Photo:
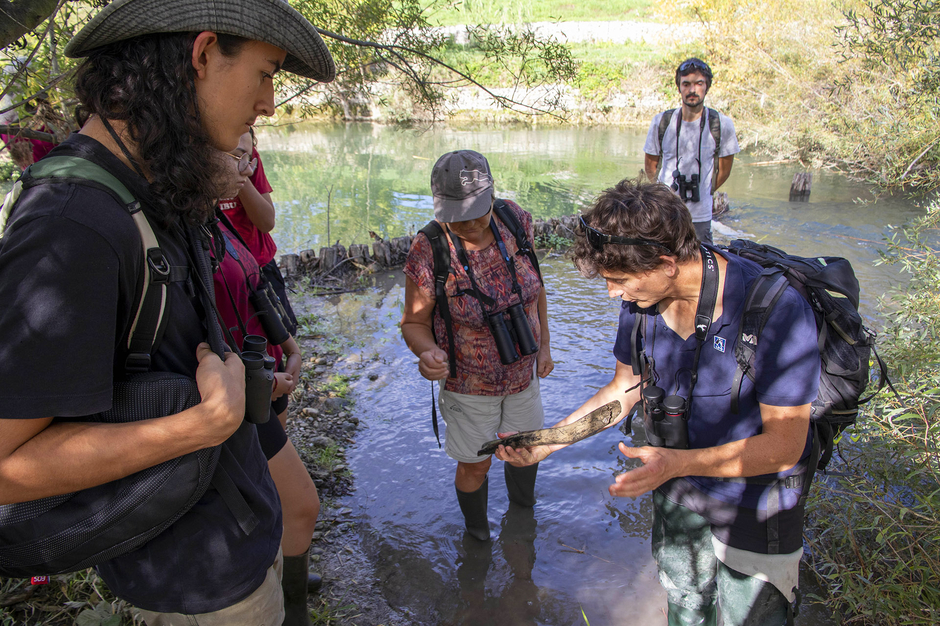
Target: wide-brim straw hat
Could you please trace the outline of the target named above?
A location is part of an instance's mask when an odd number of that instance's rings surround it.
[[[87,56],[93,49],[119,41],[149,34],[177,32],[198,32],[209,31],[238,36],[271,44],[288,52],[282,70],[324,82],[332,81],[335,76],[335,67],[331,54],[314,26],[302,15],[283,0],[116,0],[99,12],[67,45],[65,51],[66,57],[77,58]]]

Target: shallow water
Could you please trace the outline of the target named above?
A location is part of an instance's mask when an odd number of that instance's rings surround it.
[[[331,301],[326,313],[335,331],[355,337],[361,353],[340,367],[359,375],[354,392],[365,427],[348,455],[358,490],[340,504],[354,509],[364,550],[374,565],[389,603],[412,617],[414,624],[519,625],[665,625],[665,600],[649,550],[651,507],[649,495],[635,500],[610,497],[606,487],[629,465],[616,448],[622,433],[612,430],[562,450],[541,465],[536,490],[539,502],[532,512],[509,507],[499,460],[490,471],[490,520],[494,538],[487,545],[466,538],[453,487],[454,462],[439,449],[431,428],[431,390],[397,332],[404,292],[401,271],[378,274],[366,291]],[[500,195],[513,198],[538,218],[569,214],[587,206],[600,190],[641,169],[644,133],[628,129],[479,129],[474,132],[442,128],[419,133],[362,125],[302,128],[262,134],[260,145],[278,203],[279,225],[276,236],[282,251],[315,248],[338,239],[345,244],[368,242],[368,231],[394,237],[421,227],[433,215],[427,180],[433,160],[443,151],[470,146],[489,157]],[[788,203],[789,184],[798,167],[788,164],[758,165],[759,159],[740,154],[727,187],[733,209],[717,228],[716,241],[744,234],[798,254],[843,256],[852,260],[862,285],[862,312],[877,326],[877,298],[903,279],[894,268],[873,265],[889,225],[902,223],[920,212],[904,200],[888,198],[873,204],[870,189],[831,172],[816,172],[810,203]],[[551,254],[541,262],[548,293],[554,372],[541,383],[547,425],[561,419],[609,380],[615,360],[611,354],[619,303],[609,300],[601,282],[582,280],[565,259]],[[802,625],[834,624],[822,609],[809,605],[796,622]],[[804,575],[804,593],[817,591]],[[330,232],[327,238],[327,190]]]

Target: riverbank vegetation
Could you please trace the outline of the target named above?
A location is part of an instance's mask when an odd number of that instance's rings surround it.
[[[811,563],[828,588],[827,603],[841,623],[887,626],[900,625],[934,625],[940,623],[940,296],[936,293],[940,278],[940,199],[930,204],[924,217],[897,230],[883,256],[884,262],[900,265],[911,278],[908,288],[888,295],[883,304],[886,324],[878,348],[891,367],[891,378],[899,396],[884,390],[865,410],[840,446],[841,462],[815,484],[809,501],[808,536]]]

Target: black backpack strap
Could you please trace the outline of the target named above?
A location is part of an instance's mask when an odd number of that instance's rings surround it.
[[[539,278],[544,287],[537,256],[534,249],[534,243],[529,241],[528,237],[517,217],[507,203],[502,199],[497,198],[494,202],[494,212],[503,224],[506,225],[515,238],[518,250],[517,254],[523,254],[528,257]]]
[[[759,337],[776,303],[789,284],[784,271],[776,267],[763,270],[749,288],[745,302],[740,331],[734,351],[737,364],[731,388],[731,412],[737,415],[739,407],[740,391],[744,376],[754,379],[753,369]]]
[[[659,150],[660,155],[664,155],[663,144],[663,139],[671,121],[677,109],[671,109],[663,112],[658,128]]]
[[[436,221],[431,221],[423,228],[419,232],[425,235],[431,244],[433,256],[433,271],[435,283],[435,303],[444,322],[446,330],[447,348],[451,378],[456,378],[456,358],[452,319],[450,315],[445,286],[450,272],[450,246],[444,231]]]
[[[446,284],[450,271],[450,247],[446,235],[438,222],[432,220],[418,232],[425,235],[428,239],[432,249],[433,261],[433,271],[435,286],[435,305],[445,325],[450,379],[456,377],[456,359],[453,324],[450,314],[446,291]],[[433,380],[431,386],[432,408],[432,424],[434,433],[440,449],[441,445],[433,385]]]
[[[643,347],[645,343],[646,329],[646,322],[647,314],[639,312],[635,315],[634,324],[631,333],[630,343],[631,349],[631,364],[634,375],[642,377],[645,369],[645,351]]]
[[[717,110],[709,108],[708,111],[708,121],[709,129],[715,143],[715,148],[713,156],[716,163],[718,158],[721,144],[721,124],[720,115]],[[717,167],[715,169],[717,172]]]

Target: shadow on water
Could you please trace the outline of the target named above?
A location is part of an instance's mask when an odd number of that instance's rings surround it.
[[[354,388],[365,428],[348,454],[358,490],[340,504],[354,509],[363,548],[375,567],[388,602],[411,617],[414,624],[520,626],[589,624],[593,626],[664,625],[665,600],[650,553],[650,496],[633,500],[610,497],[606,487],[629,465],[616,448],[623,435],[611,430],[558,452],[540,466],[535,510],[521,510],[508,503],[499,460],[491,469],[489,513],[493,537],[487,544],[465,539],[453,485],[455,463],[439,449],[431,427],[431,386],[418,374],[415,359],[401,341],[398,328],[404,292],[401,272],[384,272],[371,290],[338,299],[325,313],[337,332],[355,338],[363,354],[345,366],[360,376]],[[641,168],[644,133],[628,129],[485,129],[474,133],[440,128],[420,134],[357,124],[263,133],[259,142],[280,215],[276,238],[283,253],[326,244],[327,189],[330,194],[330,241],[368,242],[368,231],[396,237],[422,226],[433,213],[427,182],[434,159],[449,148],[471,147],[488,155],[500,195],[515,198],[538,218],[566,214],[587,206],[595,193]],[[787,165],[758,166],[749,155],[739,155],[727,187],[733,207],[719,228],[716,240],[744,234],[796,254],[845,256],[853,263],[862,285],[863,314],[875,318],[877,299],[900,279],[895,269],[874,264],[889,224],[901,224],[920,211],[899,198],[871,202],[868,188],[827,172],[817,172],[810,204],[786,201],[794,167]],[[547,289],[555,371],[541,385],[548,425],[565,416],[609,380],[614,364],[612,350],[619,304],[608,298],[601,282],[582,280],[566,260],[552,255],[542,263]],[[805,626],[834,623],[818,606],[806,606],[796,623]],[[803,592],[820,594],[804,574]]]

